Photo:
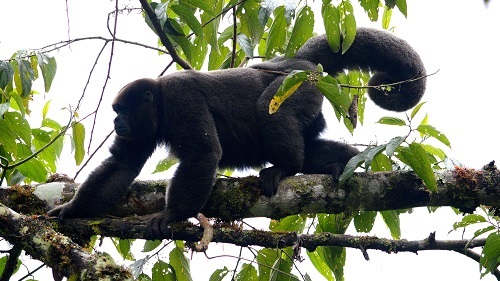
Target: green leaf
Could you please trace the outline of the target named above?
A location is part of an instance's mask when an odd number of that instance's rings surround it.
[[[184,21],[191,29],[197,37],[203,37],[203,31],[201,23],[198,20],[194,14],[193,10],[188,8],[183,5],[175,4],[170,6],[174,13],[176,13],[182,21]]]
[[[322,8],[322,16],[325,29],[325,33],[330,47],[335,54],[340,50],[341,39],[340,24],[340,14],[336,7],[331,4],[327,3],[323,3]]]
[[[369,147],[366,149],[367,151],[365,158],[365,165],[366,165],[365,169],[366,169],[371,166],[373,159],[383,151],[386,149],[386,144],[382,145],[381,145],[373,147]]]
[[[2,274],[5,268],[5,267],[8,257],[6,254],[5,256],[1,257],[0,260],[0,274]],[[20,259],[18,259],[17,262],[16,266],[13,273],[15,274],[18,270],[20,266],[22,263]]]
[[[285,7],[281,6],[274,11],[274,16],[275,18],[272,24],[268,33],[267,40],[265,58],[269,59],[275,56],[277,52],[283,51],[282,50],[286,40],[286,34],[287,24],[285,16]]]
[[[480,259],[480,265],[486,269],[485,271],[481,273],[481,277],[483,277],[487,274],[497,269],[500,264],[500,234],[494,232],[489,235],[484,246]]]
[[[412,120],[417,113],[418,113],[421,108],[426,102],[422,102],[420,103],[416,106],[413,109],[411,113],[410,117]]]
[[[374,157],[372,162],[370,166],[371,167],[371,171],[376,172],[388,171],[392,171],[393,169],[391,160],[385,155],[381,153]],[[386,150],[387,152],[387,147]]]
[[[157,164],[156,168],[153,172],[153,174],[156,173],[165,171],[169,169],[173,166],[179,162],[179,161],[177,158],[171,157],[170,156],[162,160]]]
[[[51,173],[55,172],[57,168],[56,165],[56,159],[61,154],[55,153],[55,143],[48,147],[43,147],[51,140],[50,133],[40,129],[33,129],[33,139],[32,143],[35,149],[40,152],[37,157],[46,167]]]
[[[433,126],[429,125],[419,125],[416,130],[425,135],[427,135],[433,137],[438,140],[444,144],[449,147],[451,147],[450,142],[444,134],[434,128]]]
[[[49,118],[46,118],[42,120],[41,126],[44,127],[50,128],[54,130],[58,130],[58,131],[62,129],[62,126],[57,122],[56,121]]]
[[[491,225],[484,228],[478,230],[474,232],[474,234],[472,238],[470,239],[472,240],[483,234],[488,232],[495,231],[496,229],[496,227],[492,225]]]
[[[124,239],[116,238],[112,237],[111,239],[117,251],[121,256],[123,259],[132,261],[135,259],[134,258],[131,251],[132,242],[135,240],[131,239]]]
[[[392,9],[396,4],[396,0],[385,0],[385,6]]]
[[[8,61],[0,60],[0,89],[4,89],[5,87],[11,83],[14,75],[14,70],[10,63],[6,62]]]
[[[336,79],[329,75],[328,75],[321,78],[315,85],[320,91],[328,100],[335,110],[343,116],[347,116],[347,113],[351,102],[350,98],[346,95],[342,94],[341,89]]]
[[[386,149],[386,154],[388,157],[392,157],[397,148],[405,141],[405,138],[403,137],[397,136],[399,137],[395,137],[388,142]]]
[[[304,6],[300,11],[298,15],[289,40],[285,53],[285,57],[290,58],[294,56],[298,50],[308,39],[312,37],[313,33],[314,23],[314,13],[309,6]]]
[[[384,7],[384,10],[382,20],[382,27],[383,29],[387,29],[389,28],[392,15],[392,9],[387,7]]]
[[[391,235],[393,239],[400,239],[401,235],[400,222],[399,213],[395,210],[391,210],[387,211],[382,211],[380,212],[382,216],[384,221],[388,227],[390,231]]]
[[[342,55],[349,49],[353,42],[355,38],[357,28],[352,6],[349,1],[342,1],[342,3],[338,5],[338,9],[341,15],[341,22],[342,32],[344,36],[342,44]]]
[[[363,8],[372,22],[376,22],[378,19],[378,13],[379,1],[363,0],[359,2]]]
[[[346,165],[342,174],[339,178],[339,182],[342,183],[344,182],[353,175],[355,170],[363,163],[364,163],[366,155],[369,151],[365,149],[364,151],[351,158]]]
[[[38,70],[38,60],[37,56],[33,56],[31,52],[29,59],[31,67],[32,70],[33,68],[34,73],[33,80],[39,79],[37,78],[39,77]]]
[[[293,275],[292,276],[291,271],[293,264],[290,258],[289,257],[293,254],[291,250],[288,248],[281,251],[289,252],[287,254],[283,256],[276,260],[272,267],[269,280],[288,280],[299,281],[299,279]]]
[[[256,258],[258,266],[259,266],[259,279],[262,280],[271,280],[270,275],[271,277],[271,269],[275,263],[280,257],[278,250],[274,249],[266,248],[259,250]],[[242,280],[246,280],[244,279],[239,279]]]
[[[16,85],[17,91],[23,99],[29,96],[30,92],[31,92],[32,82],[34,79],[35,73],[29,61],[21,59],[16,59],[17,64],[17,68],[15,70],[14,80]]]
[[[279,220],[272,220],[269,227],[273,232],[287,231],[288,232],[296,232],[301,233],[304,229],[306,221],[305,218],[300,215],[292,215]]]
[[[376,123],[388,125],[405,126],[407,125],[405,120],[395,117],[383,117]]]
[[[7,152],[12,153],[16,156],[17,151],[16,136],[12,130],[7,126],[7,122],[4,119],[0,118],[0,143]]]
[[[238,273],[235,278],[235,281],[258,281],[259,279],[258,274],[257,276],[257,271],[253,265],[249,264],[243,264],[240,271]]]
[[[48,54],[42,53],[36,53],[38,64],[41,70],[43,79],[44,79],[44,88],[45,92],[49,92],[52,83],[56,73],[57,69],[57,64],[55,58]]]
[[[183,33],[180,35],[171,35],[167,33],[167,37],[172,41],[173,41],[179,45],[183,52],[189,62],[191,62],[193,58],[193,44],[185,37]],[[182,28],[177,21],[173,20],[169,18],[166,22],[164,28],[168,25],[170,30],[170,28],[174,30],[182,31]]]
[[[319,251],[319,257],[323,260],[333,273],[335,277],[335,280],[343,280],[343,276],[344,274],[343,270],[345,265],[346,257],[346,252],[345,248],[341,247],[318,247],[316,251]],[[317,215],[318,221],[318,225],[315,233],[325,232],[329,232],[337,234],[343,234],[346,230],[353,218],[353,216],[344,214],[332,214],[330,215],[324,214]]]
[[[169,256],[169,260],[171,265],[174,269],[175,273],[175,277],[180,281],[192,281],[190,270],[190,261],[185,257],[183,252],[181,248],[177,247],[176,247],[170,252]]]
[[[17,167],[17,168],[21,174],[30,179],[39,183],[45,182],[47,178],[48,173],[44,166],[40,161],[35,158],[32,158],[27,162]]]
[[[225,265],[223,269],[218,269],[214,271],[210,277],[209,281],[222,281],[224,278],[229,272],[228,268]]]
[[[259,23],[262,27],[265,27],[273,11],[268,7],[264,7],[261,5],[259,5],[258,19]],[[250,3],[252,2],[248,1],[246,3],[245,1],[245,6],[250,2]]]
[[[198,8],[211,15],[211,16],[215,16],[214,8],[206,1],[202,0],[184,0],[182,1],[194,7]]]
[[[159,281],[175,281],[177,280],[175,274],[175,272],[172,266],[167,263],[162,261],[163,260],[158,260],[154,265],[152,269],[152,280]]]
[[[219,26],[221,17],[216,17],[214,20],[214,14],[207,11],[201,14],[202,26],[204,26],[203,30],[204,38],[210,45],[212,49],[211,51],[219,52],[219,46],[217,36]],[[218,13],[221,11],[222,7],[224,1],[218,0],[213,0],[211,1],[204,1],[209,5],[213,4],[215,8],[215,12]]]
[[[175,20],[171,18],[167,18],[164,24],[163,25],[163,30],[165,34],[172,36],[178,36],[185,37],[185,35],[179,23]]]
[[[276,113],[279,108],[284,101],[293,94],[308,77],[308,74],[304,71],[298,70],[294,70],[285,77],[282,84],[279,88],[277,93],[274,96],[269,105],[269,114]]]
[[[401,12],[406,18],[407,16],[407,5],[406,0],[396,0],[396,5]]]
[[[253,58],[253,50],[254,48],[251,43],[249,38],[246,35],[242,34],[238,34],[237,37],[237,41],[242,50],[244,51],[246,56],[250,58]]]
[[[23,140],[24,143],[29,146],[31,145],[31,134],[32,130],[27,120],[23,118],[23,116],[18,112],[13,111],[4,113],[3,118],[5,121],[8,128],[12,132],[18,137]]]
[[[164,3],[160,3],[152,2],[150,4],[155,13],[156,16],[161,26],[163,27],[167,19],[167,13],[166,11],[168,7],[168,2]],[[144,13],[145,21],[150,28],[156,33],[156,31],[151,21],[151,20],[146,13]]]
[[[482,216],[478,214],[469,214],[465,216],[464,216],[460,222],[457,222],[453,224],[453,227],[455,230],[459,228],[463,228],[474,224],[487,222],[487,220]]]
[[[43,120],[44,118],[45,120],[47,113],[48,113],[51,101],[52,100],[48,100],[45,104],[42,110],[42,122]]]
[[[162,241],[160,240],[146,240],[144,244],[142,252],[149,252],[155,249],[162,244]]]
[[[339,214],[318,214],[317,217],[320,229],[323,232],[329,232],[337,234],[344,234],[353,218],[354,216],[343,213]]]
[[[210,70],[220,69],[224,63],[230,52],[229,48],[225,46],[221,46],[219,49],[219,52],[215,51],[212,49],[209,55],[209,59],[208,68]]]
[[[371,231],[373,227],[376,218],[377,212],[371,211],[363,211],[358,213],[358,214],[354,216],[354,225],[357,232],[362,232],[367,233]]]
[[[446,159],[447,156],[445,152],[442,150],[431,145],[427,144],[422,144],[422,145],[426,151],[432,155],[433,155],[441,159],[442,160]]]
[[[19,96],[17,92],[14,91],[9,94],[11,99],[14,99],[15,103],[17,106],[17,108],[20,112],[23,117],[23,119],[26,114],[26,113],[23,100],[22,100],[21,96]],[[15,105],[11,103],[11,105],[14,109],[16,107],[12,106]]]
[[[136,280],[139,281],[152,281],[151,277],[150,277],[147,275],[143,273],[139,274],[139,275]]]
[[[74,157],[76,165],[78,165],[83,161],[85,154],[84,144],[85,136],[85,130],[84,125],[80,123],[72,122],[72,136],[73,136],[72,140],[75,153]]]
[[[240,21],[240,32],[248,36],[252,46],[256,46],[261,40],[265,30],[266,24],[270,16],[272,11],[266,8],[261,6],[257,1],[245,1],[240,7],[242,6],[244,10],[239,13]]]
[[[60,158],[60,154],[61,155],[64,143],[64,138],[65,137],[61,136],[55,140],[50,146],[53,150],[54,155],[58,158]],[[56,130],[58,131],[52,131],[51,138],[52,139],[56,138],[60,132],[60,130]]]
[[[400,147],[399,150],[400,155],[398,155],[398,158],[411,167],[414,171],[424,183],[428,189],[434,192],[437,192],[437,185],[434,173],[430,162],[427,153],[421,144],[413,142],[407,147]]]
[[[333,278],[333,272],[328,265],[323,257],[325,256],[324,250],[324,246],[321,246],[316,248],[316,250],[312,252],[308,251],[307,250],[307,254],[310,260],[313,265],[318,271],[320,274],[324,276],[326,280],[337,280]]]

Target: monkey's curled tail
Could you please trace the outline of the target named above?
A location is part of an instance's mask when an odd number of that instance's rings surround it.
[[[417,52],[405,41],[387,32],[366,28],[359,28],[354,41],[350,48],[343,54],[334,52],[330,49],[325,35],[314,37],[304,44],[297,53],[296,58],[308,60],[316,64],[321,63],[325,71],[334,76],[345,69],[354,69],[359,68],[375,72],[368,84],[372,86],[401,82],[412,79],[416,80],[405,82],[392,87],[391,91],[386,91],[376,88],[369,88],[368,92],[371,99],[379,106],[387,110],[396,111],[405,111],[418,104],[425,91],[426,83],[426,72],[423,64]]]

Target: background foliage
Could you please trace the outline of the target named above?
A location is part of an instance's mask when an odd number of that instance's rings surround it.
[[[195,69],[212,70],[244,66],[255,61],[269,59],[278,55],[292,58],[300,46],[314,35],[315,13],[320,13],[330,46],[335,51],[345,52],[354,40],[357,26],[353,6],[350,1],[295,2],[291,1],[219,0],[156,1],[151,3],[165,34],[174,45],[176,52]],[[9,185],[44,182],[50,174],[55,173],[67,137],[71,146],[75,163],[80,166],[85,156],[85,128],[79,121],[78,108],[68,108],[68,123],[61,124],[50,118],[50,101],[44,105],[40,126],[32,125],[30,106],[33,96],[40,94],[31,87],[36,79],[43,78],[45,94],[49,91],[57,70],[56,59],[49,49],[44,48],[37,50],[21,50],[13,54],[11,58],[0,61],[0,182]],[[406,134],[395,136],[386,144],[367,145],[363,152],[350,161],[342,178],[348,178],[359,167],[372,171],[414,170],[430,190],[436,190],[435,169],[443,169],[448,158],[443,149],[451,147],[450,141],[443,133],[428,123],[428,116],[421,113],[422,102],[403,118],[386,116],[380,118],[379,124],[408,128]],[[297,70],[289,74],[275,97],[276,107],[270,107],[270,113],[276,111],[301,83],[315,83],[331,104],[338,119],[351,133],[356,125],[349,116],[349,105],[356,99],[358,106],[358,121],[363,124],[366,98],[365,93],[369,74],[354,70],[335,77],[325,75],[319,65],[316,72]],[[165,245],[158,241],[146,241],[143,251],[152,255],[135,261],[131,248],[135,241],[113,238],[113,243],[123,259],[134,261],[132,268],[137,277],[143,280],[191,280],[189,260],[184,255],[184,243],[176,241],[167,261],[163,259],[152,259]],[[252,250],[258,266],[251,260],[232,271],[225,267],[213,271],[210,280],[223,280],[226,276],[241,280],[310,280],[307,274],[292,272],[294,249],[288,248],[283,250],[273,249]],[[293,216],[270,223],[269,229],[273,231],[320,232],[343,233],[352,221],[358,232],[370,232],[378,215],[374,212],[354,212],[339,215]],[[484,274],[497,268],[500,254],[497,218],[483,208],[483,213],[466,216],[454,228],[459,229],[474,224],[484,225],[474,236],[489,235],[481,260]],[[329,280],[343,280],[346,249],[337,247],[321,247],[307,254],[315,268]],[[395,10],[407,17],[407,4],[405,0],[370,1],[360,0],[361,7],[371,21],[379,21],[383,29],[389,29],[391,16]],[[382,217],[394,239],[401,238],[399,214],[410,210],[381,211]],[[166,158],[157,165],[156,173],[168,169],[175,163]],[[153,263],[151,272],[143,272],[142,267],[148,263]],[[132,10],[128,7],[115,11],[114,15]],[[144,15],[146,24],[154,30],[150,19]],[[0,261],[0,271],[6,260],[5,255]]]

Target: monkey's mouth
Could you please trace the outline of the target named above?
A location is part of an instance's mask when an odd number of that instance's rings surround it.
[[[115,132],[118,136],[126,138],[130,137],[130,133],[129,130],[122,128],[117,128],[119,129],[115,129]]]

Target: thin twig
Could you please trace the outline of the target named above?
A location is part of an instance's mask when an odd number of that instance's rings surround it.
[[[114,131],[113,129],[105,138],[100,144],[88,158],[85,163],[81,166],[79,170],[78,170],[73,178],[74,179],[76,179],[79,174],[86,166],[93,157],[97,152],[104,144],[109,138],[113,133]]]
[[[106,88],[111,75],[110,76],[111,72],[112,63],[114,55],[115,45],[116,41],[114,39],[116,36],[117,31],[118,13],[118,0],[115,0],[115,11],[116,11],[113,30],[112,34],[111,34],[113,39],[111,42],[111,47],[106,78],[102,89],[101,94],[96,107],[95,112],[94,118],[90,135],[88,147],[90,147],[92,143],[94,132],[96,125],[98,112],[100,108]]]
[[[231,57],[230,68],[234,68],[235,61],[236,57],[237,39],[237,26],[236,9],[236,5],[232,7],[233,15],[233,29],[232,52]]]

